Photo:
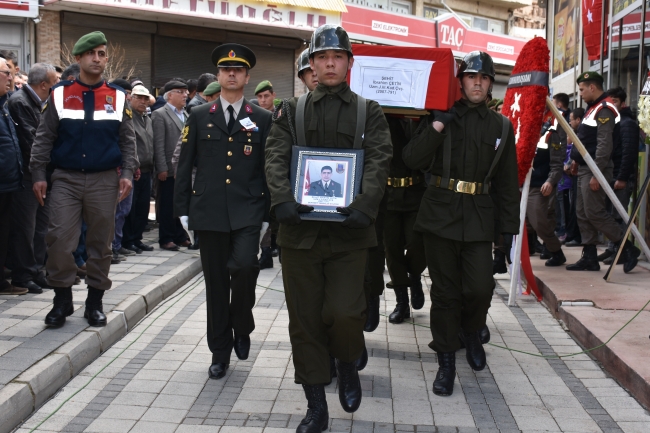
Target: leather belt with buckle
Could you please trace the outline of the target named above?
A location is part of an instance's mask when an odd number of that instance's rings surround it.
[[[393,178],[389,177],[387,180],[387,185],[394,187],[407,187],[415,185],[423,181],[423,177],[415,176],[414,177],[398,178]]]
[[[473,195],[478,194],[488,194],[487,188],[485,192],[483,183],[477,182],[469,182],[456,179],[449,179],[449,183],[446,189],[459,193],[469,194]],[[432,178],[432,182],[436,187],[441,188],[442,177],[433,175]]]

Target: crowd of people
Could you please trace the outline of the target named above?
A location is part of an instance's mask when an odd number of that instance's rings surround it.
[[[77,62],[63,69],[43,63],[32,64],[23,83],[15,54],[0,52],[0,262],[10,273],[11,282],[0,278],[0,294],[17,295],[53,288],[53,307],[44,320],[48,326],[60,327],[73,312],[72,286],[84,278],[88,288],[84,316],[92,327],[107,325],[101,298],[110,287],[109,266],[155,248],[143,242],[143,233],[158,223],[160,250],[199,249],[206,283],[207,340],[212,356],[208,377],[218,380],[226,375],[233,350],[238,359],[248,359],[255,322],[253,311],[258,271],[273,266],[273,257],[281,256],[296,383],[302,384],[309,409],[296,432],[321,432],[329,422],[324,386],[337,377],[340,404],[347,413],[357,411],[363,392],[358,374],[369,360],[363,333],[376,330],[386,265],[397,301],[388,321],[396,326],[425,304],[421,275],[427,267],[431,281],[431,346],[440,365],[432,389],[437,396],[453,394],[457,350],[465,346],[467,363],[478,372],[487,366],[483,345],[491,339],[486,319],[495,286],[493,274],[506,272],[513,236],[519,233],[519,195],[515,135],[510,121],[500,113],[504,101],[490,98],[496,72],[490,55],[475,50],[463,59],[457,76],[462,96],[447,112],[436,111],[422,117],[386,114],[377,103],[355,94],[345,81],[354,61],[352,46],[344,28],[327,24],[315,30],[310,45],[296,61],[297,75],[309,91],[300,98],[278,99],[268,79],[257,84],[251,102],[243,96],[257,59],[252,49],[235,43],[220,44],[211,55],[217,74],[205,73],[196,79],[171,78],[155,97],[138,78],[106,80],[103,75],[109,56],[105,34],[95,31],[80,38],[71,50]],[[542,130],[533,165],[527,210],[530,255],[539,254],[547,266],[561,266],[567,261],[561,247],[583,246],[582,258],[566,267],[567,271],[597,270],[619,250],[626,274],[636,266],[640,252],[624,235],[623,225],[586,161],[556,119],[550,119]],[[567,94],[554,94],[554,102],[611,185],[624,208],[628,206],[636,181],[639,129],[621,88],[604,91],[601,75],[585,71],[577,80],[586,108],[570,109]],[[362,191],[324,219],[317,210],[296,200],[290,175],[295,144],[340,152],[363,148]],[[334,163],[320,167],[321,180],[309,183],[309,196],[342,197],[332,179]],[[600,232],[611,242],[601,256],[596,253]],[[155,199],[156,222],[149,220],[152,195]]]

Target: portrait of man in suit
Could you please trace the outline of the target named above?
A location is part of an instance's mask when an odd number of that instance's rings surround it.
[[[331,179],[332,175],[332,167],[328,165],[324,165],[321,169],[320,175],[321,179],[310,184],[310,186],[308,195],[313,196],[343,197],[342,188],[341,184],[336,182]]]

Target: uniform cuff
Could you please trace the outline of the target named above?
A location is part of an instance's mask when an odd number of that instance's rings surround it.
[[[121,179],[127,179],[132,180],[133,178],[133,171],[130,169],[124,169],[123,167],[121,177]]]
[[[45,181],[47,180],[46,177],[46,172],[44,171],[39,171],[32,171],[31,173],[32,177],[32,181],[33,183]]]

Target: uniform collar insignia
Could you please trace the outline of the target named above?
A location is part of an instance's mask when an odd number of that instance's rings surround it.
[[[216,111],[217,105],[215,102],[211,107],[209,111],[211,113],[215,113]]]

